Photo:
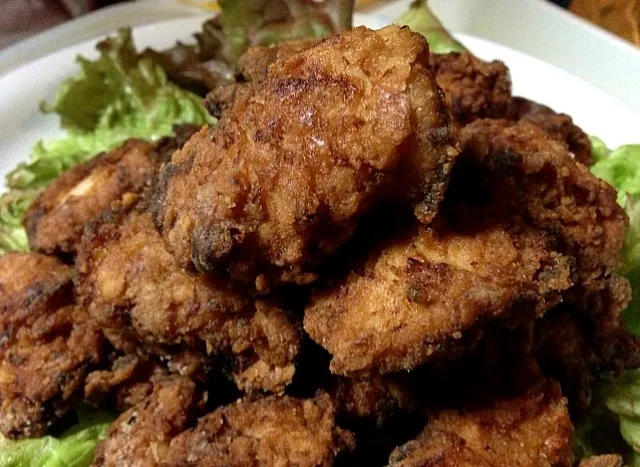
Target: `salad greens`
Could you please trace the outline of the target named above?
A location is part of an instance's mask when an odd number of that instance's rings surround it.
[[[169,81],[164,70],[150,59],[139,57],[129,29],[121,29],[118,34],[103,41],[97,46],[101,56],[94,62],[79,56],[80,73],[64,82],[59,88],[52,103],[41,104],[42,111],[59,114],[63,128],[67,130],[67,135],[59,140],[40,141],[35,145],[29,161],[21,164],[7,175],[6,184],[10,191],[0,198],[0,254],[13,250],[26,251],[28,247],[26,235],[21,224],[21,217],[39,191],[71,166],[89,159],[101,152],[121,144],[130,138],[154,140],[172,133],[173,125],[177,123],[202,124],[213,121],[204,108],[199,97]]]
[[[222,14],[204,23],[201,32],[195,35],[197,43],[193,45],[186,45],[179,42],[172,48],[162,51],[146,50],[145,55],[150,57],[164,68],[172,80],[184,87],[203,94],[219,85],[234,82],[237,61],[250,45],[269,45],[284,40],[321,38],[352,26],[354,0],[323,0],[319,1],[297,0],[221,0]]]
[[[408,26],[413,31],[421,34],[427,39],[432,53],[442,54],[452,52],[462,52],[466,50],[464,46],[456,40],[445,28],[428,6],[427,0],[415,0],[407,11],[396,20],[397,24]]]
[[[18,441],[11,441],[4,439],[0,434],[0,465],[4,467],[87,467],[93,460],[96,447],[101,440],[105,439],[113,419],[111,415],[93,411],[84,408],[78,412],[78,423],[58,437],[46,436],[41,438]]]

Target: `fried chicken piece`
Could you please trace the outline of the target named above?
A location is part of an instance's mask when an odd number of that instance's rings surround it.
[[[236,291],[221,277],[194,274],[181,269],[166,250],[159,234],[154,227],[150,214],[133,209],[130,213],[116,213],[88,230],[78,256],[78,267],[81,274],[78,293],[90,314],[116,348],[127,353],[134,353],[140,344],[162,355],[170,353],[167,347],[184,345],[212,356],[227,356],[234,360],[234,376],[241,390],[263,390],[281,392],[293,378],[300,337],[296,326],[280,308],[263,300],[256,300]]]
[[[389,465],[395,467],[428,466],[457,467],[493,467],[505,465],[517,467],[569,467],[573,465],[572,441],[573,429],[565,401],[556,382],[547,381],[516,397],[500,399],[486,406],[441,411],[434,415],[418,438],[396,449],[391,455]]]
[[[203,356],[188,350],[182,350],[170,355],[163,355],[161,359],[153,355],[144,354],[142,348],[134,354],[125,354],[114,352],[110,356],[111,366],[107,369],[99,369],[89,374],[85,380],[85,398],[87,402],[95,406],[115,405],[119,413],[123,412],[138,404],[148,397],[158,383],[173,376],[187,377],[198,382],[203,381],[208,382],[209,368],[203,360]]]
[[[423,37],[395,25],[378,31],[356,28],[323,41],[309,49],[272,63],[266,78],[243,85],[235,93],[232,104],[217,125],[194,136],[164,170],[155,201],[155,219],[165,241],[181,266],[192,266],[203,272],[227,271],[234,280],[256,285],[257,291],[266,291],[272,283],[292,282],[302,284],[315,280],[314,266],[350,237],[360,217],[382,199],[404,199],[414,204],[417,218],[428,223],[437,211],[456,152],[446,112],[428,64],[428,46]]]
[[[444,93],[447,106],[456,123],[462,126],[479,118],[502,118],[506,116],[511,102],[511,81],[508,68],[501,61],[486,62],[475,57],[467,52],[460,53],[455,52],[446,54],[431,54],[430,61],[436,76],[437,83]]]
[[[331,372],[344,375],[375,370],[384,373],[411,369],[435,358],[449,355],[477,340],[486,325],[494,321],[508,319],[517,320],[542,314],[560,300],[560,294],[572,285],[572,260],[556,253],[548,236],[528,227],[516,218],[500,218],[486,212],[463,207],[457,215],[448,214],[436,220],[430,228],[420,227],[394,239],[374,253],[343,280],[315,292],[305,311],[304,328],[314,340],[332,354]]]
[[[72,287],[73,270],[55,258],[35,253],[9,253],[0,257],[0,355],[14,339],[17,332],[23,325],[32,323],[34,319],[54,311],[60,307],[71,304],[73,300]]]
[[[521,97],[514,97],[511,102],[510,107],[510,118],[519,121],[524,121],[532,123],[543,129],[548,135],[552,139],[565,144],[570,152],[574,155],[576,160],[586,165],[591,165],[593,162],[592,146],[588,136],[581,128],[574,124],[573,119],[568,115],[554,112],[551,108]]]
[[[149,397],[119,416],[110,429],[107,438],[99,444],[94,461],[92,465],[96,467],[119,466],[142,467],[152,467],[165,465],[171,439],[181,433],[197,417],[201,405],[200,396],[194,383],[187,378],[178,377],[168,379],[158,384]]]
[[[477,202],[485,196],[489,204],[501,204],[512,212],[521,214],[536,228],[551,233],[558,239],[562,253],[576,258],[580,283],[586,290],[599,290],[603,282],[619,269],[621,249],[628,224],[627,216],[617,202],[615,189],[590,173],[587,167],[575,161],[564,145],[551,140],[542,128],[527,122],[511,122],[500,120],[479,120],[462,129],[460,138],[463,150],[450,190],[458,196],[465,196]]]
[[[273,396],[254,401],[244,400],[222,407],[200,419],[196,427],[185,432],[172,440],[167,458],[167,465],[175,466],[226,467],[251,465],[296,466],[302,467],[331,466],[337,453],[353,445],[352,434],[335,426],[335,409],[328,395],[322,394],[315,398],[303,400],[284,396]]]
[[[58,259],[35,253],[13,253],[0,257],[0,431],[9,438],[42,436],[47,429],[66,412],[81,392],[82,382],[91,365],[97,364],[101,360],[102,336],[88,323],[86,315],[80,308],[73,306],[72,280],[73,272],[71,268],[61,263]]]
[[[102,361],[103,340],[102,335],[89,321],[85,311],[74,305],[41,315],[29,326],[23,326],[17,332],[15,340],[0,353],[0,433],[9,438],[36,437],[45,435],[51,425],[61,418],[81,398],[84,379],[91,367]]]
[[[100,155],[85,163],[74,166],[51,183],[45,190],[31,205],[25,214],[23,219],[28,235],[30,247],[34,250],[50,254],[75,253],[85,225],[96,219],[113,204],[128,193],[141,191],[155,172],[154,149],[151,144],[137,140],[130,140],[121,147]]]
[[[496,328],[489,330],[475,348],[456,361],[423,367],[419,372],[422,395],[429,405],[430,420],[418,438],[396,449],[390,458],[390,466],[404,467],[429,465],[459,467],[469,466],[493,467],[506,465],[522,467],[557,466],[573,466],[573,428],[567,406],[557,383],[544,378],[531,352],[533,337],[533,321],[528,321],[515,328]]]

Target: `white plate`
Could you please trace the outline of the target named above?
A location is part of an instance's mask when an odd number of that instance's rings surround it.
[[[600,136],[610,146],[640,142],[640,114],[594,86],[556,67],[506,47],[484,40],[460,34],[458,38],[483,59],[502,59],[511,69],[515,93],[544,103],[560,111],[568,113],[588,132]],[[4,175],[18,163],[27,158],[36,140],[60,136],[57,117],[41,115],[37,104],[43,99],[51,99],[56,86],[67,77],[77,72],[75,59],[78,54],[95,58],[95,40],[68,47],[22,66],[0,78],[0,175],[4,181]],[[166,47],[174,43],[177,39],[188,40],[192,32],[196,32],[206,15],[161,22],[136,28],[134,34],[138,47]],[[387,21],[372,15],[357,15],[355,22],[373,27],[380,27]]]

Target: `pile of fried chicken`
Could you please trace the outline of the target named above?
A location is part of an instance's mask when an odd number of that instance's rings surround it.
[[[319,41],[303,41],[250,49],[240,62],[237,83],[211,91],[204,102],[219,123],[206,128],[177,127],[176,136],[153,143],[133,140],[61,175],[31,206],[24,219],[32,252],[0,257],[0,432],[13,439],[43,436],[73,422],[73,408],[85,403],[120,413],[95,455],[95,466],[535,466],[574,466],[572,418],[588,410],[597,376],[639,366],[639,343],[624,330],[619,315],[632,296],[628,281],[618,272],[628,218],[616,202],[616,190],[590,173],[591,147],[586,134],[567,116],[512,94],[508,68],[500,62],[485,63],[468,53],[430,54],[425,38],[405,28],[390,26],[376,32],[362,27]],[[583,467],[622,465],[614,453],[580,461]]]

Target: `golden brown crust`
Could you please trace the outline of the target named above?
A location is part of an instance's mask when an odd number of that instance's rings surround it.
[[[8,253],[0,258],[0,356],[5,347],[11,343],[20,327],[31,322],[38,317],[53,311],[59,307],[71,304],[73,300],[72,289],[73,270],[55,258],[35,253]]]
[[[330,38],[309,49],[271,64],[266,78],[240,86],[218,125],[195,135],[164,170],[156,199],[156,221],[171,252],[182,266],[193,265],[201,271],[226,270],[236,279],[254,284],[262,292],[273,282],[307,283],[315,279],[313,266],[343,243],[352,233],[358,218],[382,198],[405,198],[416,204],[416,213],[423,222],[431,220],[442,197],[455,153],[446,113],[428,65],[428,47],[423,37],[392,25],[378,32],[360,28]]]
[[[465,208],[458,215],[458,225],[446,225],[446,218],[437,220],[431,228],[422,228],[395,240],[367,260],[361,271],[353,272],[341,282],[315,293],[305,312],[304,326],[309,335],[332,354],[331,372],[341,374],[375,370],[382,372],[409,370],[429,360],[446,355],[478,338],[486,324],[499,319],[519,319],[540,315],[560,300],[560,293],[572,286],[572,261],[555,252],[549,239],[516,219],[491,218],[487,213]]]
[[[280,308],[261,300],[255,300],[234,290],[223,278],[194,274],[181,269],[167,251],[148,213],[134,210],[131,214],[115,213],[112,218],[96,225],[87,232],[78,256],[80,275],[78,293],[90,314],[116,348],[127,353],[134,353],[140,344],[163,355],[168,346],[186,346],[211,355],[226,355],[236,360],[235,375],[242,390],[265,390],[279,392],[291,381],[295,370],[294,362],[299,346],[299,331]]]
[[[50,254],[57,253],[75,253],[85,225],[95,220],[115,202],[120,201],[125,194],[139,192],[146,186],[155,172],[154,148],[151,144],[137,140],[130,140],[121,147],[100,155],[84,164],[76,165],[52,182],[38,198],[34,201],[25,214],[24,219],[30,246],[34,250]]]
[[[143,467],[152,467],[164,465],[169,448],[170,441],[187,427],[192,422],[199,411],[199,395],[194,383],[186,378],[170,378],[156,385],[151,395],[142,402],[120,415],[112,426],[106,439],[98,446],[93,464],[96,467],[122,466]]]
[[[463,149],[457,170],[461,184],[460,190],[475,198],[481,198],[480,190],[469,190],[467,185],[470,180],[484,180],[491,203],[506,205],[513,213],[520,213],[536,228],[550,233],[558,239],[561,252],[576,258],[581,286],[589,290],[601,289],[603,282],[618,270],[620,263],[620,254],[628,222],[625,212],[617,203],[615,189],[590,173],[586,166],[576,162],[563,144],[551,140],[543,130],[528,122],[509,122],[501,120],[479,120],[461,129],[461,145]]]
[[[581,461],[578,467],[623,467],[623,460],[621,456],[616,454],[605,455],[597,456],[581,460]]]
[[[461,126],[481,118],[502,118],[507,115],[511,98],[511,81],[508,68],[501,61],[486,62],[479,59],[467,52],[461,53],[453,53],[445,54],[432,54],[430,60],[433,67],[438,85],[442,88],[448,108],[455,121]]]
[[[37,437],[45,435],[51,425],[59,419],[81,399],[84,378],[91,368],[102,361],[103,343],[102,335],[89,321],[85,311],[78,307],[70,306],[41,315],[29,326],[25,325],[19,329],[13,342],[0,353],[0,432],[9,438],[22,437]]]
[[[532,123],[543,129],[551,139],[566,144],[568,150],[574,155],[576,160],[586,165],[591,165],[593,162],[592,146],[588,136],[581,128],[574,124],[573,119],[568,115],[554,112],[551,108],[524,98],[518,97],[514,97],[511,102],[509,114],[511,119]]]
[[[273,396],[255,401],[243,400],[221,408],[202,418],[196,427],[173,439],[168,456],[168,465],[185,467],[190,466],[212,467],[217,466],[275,465],[309,467],[331,466],[336,455],[345,448],[353,444],[352,434],[335,426],[335,410],[329,397],[325,393],[313,399],[302,400],[284,396]]]
[[[516,397],[500,399],[484,407],[473,407],[456,410],[445,410],[435,413],[418,438],[396,449],[391,455],[389,467],[419,467],[423,466],[452,467],[493,467],[503,465],[518,467],[569,467],[573,465],[573,454],[572,449],[573,429],[566,404],[557,383],[548,381],[531,388],[525,393]]]

